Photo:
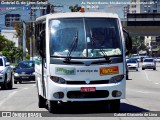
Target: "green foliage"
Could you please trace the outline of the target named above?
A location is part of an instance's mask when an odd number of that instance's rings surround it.
[[[21,59],[22,53],[22,49],[18,48],[15,47],[15,43],[5,38],[4,36],[0,35],[0,44],[1,42],[0,47],[0,51],[2,51],[2,55],[6,56],[8,60],[8,61],[13,62],[14,62],[15,59]]]
[[[144,41],[145,37],[143,36],[137,37],[139,36],[134,36],[136,37],[132,37],[133,48],[134,49],[132,50],[137,52],[141,50],[145,50],[148,48],[144,45]]]
[[[30,55],[28,54],[26,54],[26,60],[30,60]]]
[[[157,56],[160,56],[160,46],[158,47]]]

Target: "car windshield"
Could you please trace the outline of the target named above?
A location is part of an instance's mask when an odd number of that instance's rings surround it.
[[[153,59],[145,59],[144,62],[153,62]]]
[[[136,60],[128,60],[127,63],[136,63]]]
[[[51,30],[50,37],[50,52],[51,56],[56,56],[67,57],[68,53],[72,48],[72,51],[70,55],[70,57],[80,58],[81,57],[89,58],[94,57],[103,57],[104,55],[109,56],[122,55],[122,51],[119,27],[118,23],[118,19],[114,18],[73,18],[71,19],[61,19],[51,20],[50,23],[50,32]]]
[[[34,68],[34,62],[32,61],[29,61],[25,62],[20,62],[17,67],[17,69],[27,69]]]
[[[3,62],[1,58],[0,59],[0,66],[3,66]]]

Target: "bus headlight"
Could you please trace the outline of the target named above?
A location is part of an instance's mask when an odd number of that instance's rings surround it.
[[[56,83],[62,84],[66,84],[66,80],[60,77],[52,76],[49,78]]]
[[[116,75],[118,76],[114,76],[109,79],[109,83],[117,83],[121,81],[124,77],[124,75]]]

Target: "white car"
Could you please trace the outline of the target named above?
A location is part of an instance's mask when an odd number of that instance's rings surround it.
[[[156,60],[156,62],[160,62],[160,57],[158,57],[154,60]]]
[[[157,70],[156,69],[156,61],[152,58],[145,58],[143,61],[142,66],[142,70],[149,69]]]
[[[7,60],[5,56],[0,56],[0,83],[1,89],[5,89],[4,90],[8,89],[12,89],[13,85],[13,81],[14,81],[12,74],[13,76],[13,70],[10,66],[10,64],[11,63],[7,62]]]
[[[129,59],[128,61],[127,59],[127,66],[129,70],[134,70],[138,71],[138,62],[137,61],[133,59]]]

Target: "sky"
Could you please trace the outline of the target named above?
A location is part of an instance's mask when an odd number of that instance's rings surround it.
[[[56,6],[60,5],[64,7],[55,7],[55,10],[59,12],[70,12],[69,6],[73,6],[77,4],[79,5],[77,6],[85,7],[85,11],[94,12],[113,12],[118,14],[120,18],[123,18],[123,7],[127,5],[123,4],[118,4],[120,5],[114,4],[110,4],[110,2],[117,2],[115,1],[122,2],[127,2],[131,0],[48,0],[48,2]],[[24,9],[21,4],[20,6],[16,5],[16,9],[17,8],[21,8],[18,10],[2,10],[3,8],[7,6],[14,7],[15,5],[6,5],[0,4],[0,29],[5,29],[3,28],[9,29],[11,28],[6,28],[4,24],[5,14],[20,14],[23,21],[24,20],[28,20],[30,19],[29,10]],[[39,12],[37,10],[37,16],[39,16]],[[5,0],[0,0],[1,1],[7,1]],[[89,7],[90,7],[90,9],[86,9]],[[11,0],[14,1],[18,1],[16,0]],[[29,0],[24,0],[27,1],[31,1]],[[103,2],[104,4],[101,3]],[[94,9],[97,8],[99,9]],[[99,4],[100,3],[102,4]]]
[[[121,5],[114,4],[110,4],[110,2],[117,2],[115,1],[122,2],[127,2],[131,0],[50,0],[48,1],[54,5],[61,5],[64,7],[60,8],[56,8],[54,9],[59,10],[63,12],[67,12],[71,10],[67,9],[72,5],[73,6],[77,4],[80,6],[84,6],[85,8],[90,7],[92,7],[88,10],[87,8],[86,11],[94,12],[93,11],[97,12],[95,11],[106,12],[113,12],[118,14],[120,18],[123,18],[123,7],[127,5],[123,4],[119,4]],[[99,2],[104,2],[107,4],[96,4]],[[97,8],[95,7],[99,7],[99,9],[94,9],[94,7]],[[94,4],[89,4],[92,3]],[[86,4],[83,4],[84,3]]]

